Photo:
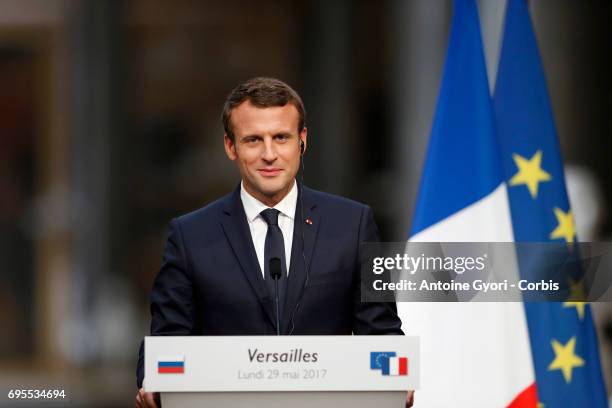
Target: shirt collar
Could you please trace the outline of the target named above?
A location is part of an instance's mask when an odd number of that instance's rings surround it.
[[[244,186],[243,182],[241,182],[240,194],[247,219],[249,223],[253,222],[260,214],[264,210],[270,208],[247,192]],[[294,179],[293,186],[287,195],[272,208],[279,210],[283,214],[293,220],[294,219],[297,202],[298,193],[297,184]]]

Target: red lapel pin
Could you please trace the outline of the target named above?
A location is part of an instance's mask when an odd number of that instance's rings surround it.
[[[308,217],[305,221],[306,224],[311,225],[313,224],[313,221],[309,218]]]

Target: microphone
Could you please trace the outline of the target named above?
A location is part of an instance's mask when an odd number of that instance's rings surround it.
[[[269,268],[270,276],[275,282],[275,295],[276,317],[276,321],[277,335],[281,336],[280,335],[280,326],[279,303],[279,298],[278,283],[281,276],[281,261],[279,257],[275,257],[270,259],[269,264]]]

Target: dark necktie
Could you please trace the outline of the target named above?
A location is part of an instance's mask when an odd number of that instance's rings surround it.
[[[285,299],[285,290],[287,277],[286,266],[284,242],[283,235],[278,225],[278,219],[279,211],[275,209],[267,209],[260,213],[262,217],[268,225],[268,229],[265,240],[264,259],[264,274],[266,285],[273,303],[275,302],[275,283],[270,274],[270,260],[273,258],[279,258],[281,261],[281,276],[278,281],[279,305],[279,312],[281,320],[283,313],[283,307]]]

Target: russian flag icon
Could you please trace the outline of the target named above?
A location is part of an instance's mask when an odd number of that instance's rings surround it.
[[[392,376],[406,376],[408,373],[408,357],[390,357],[382,360],[382,374]]]
[[[185,360],[183,356],[174,355],[176,356],[160,356],[158,359],[158,374],[184,374],[184,364]]]

